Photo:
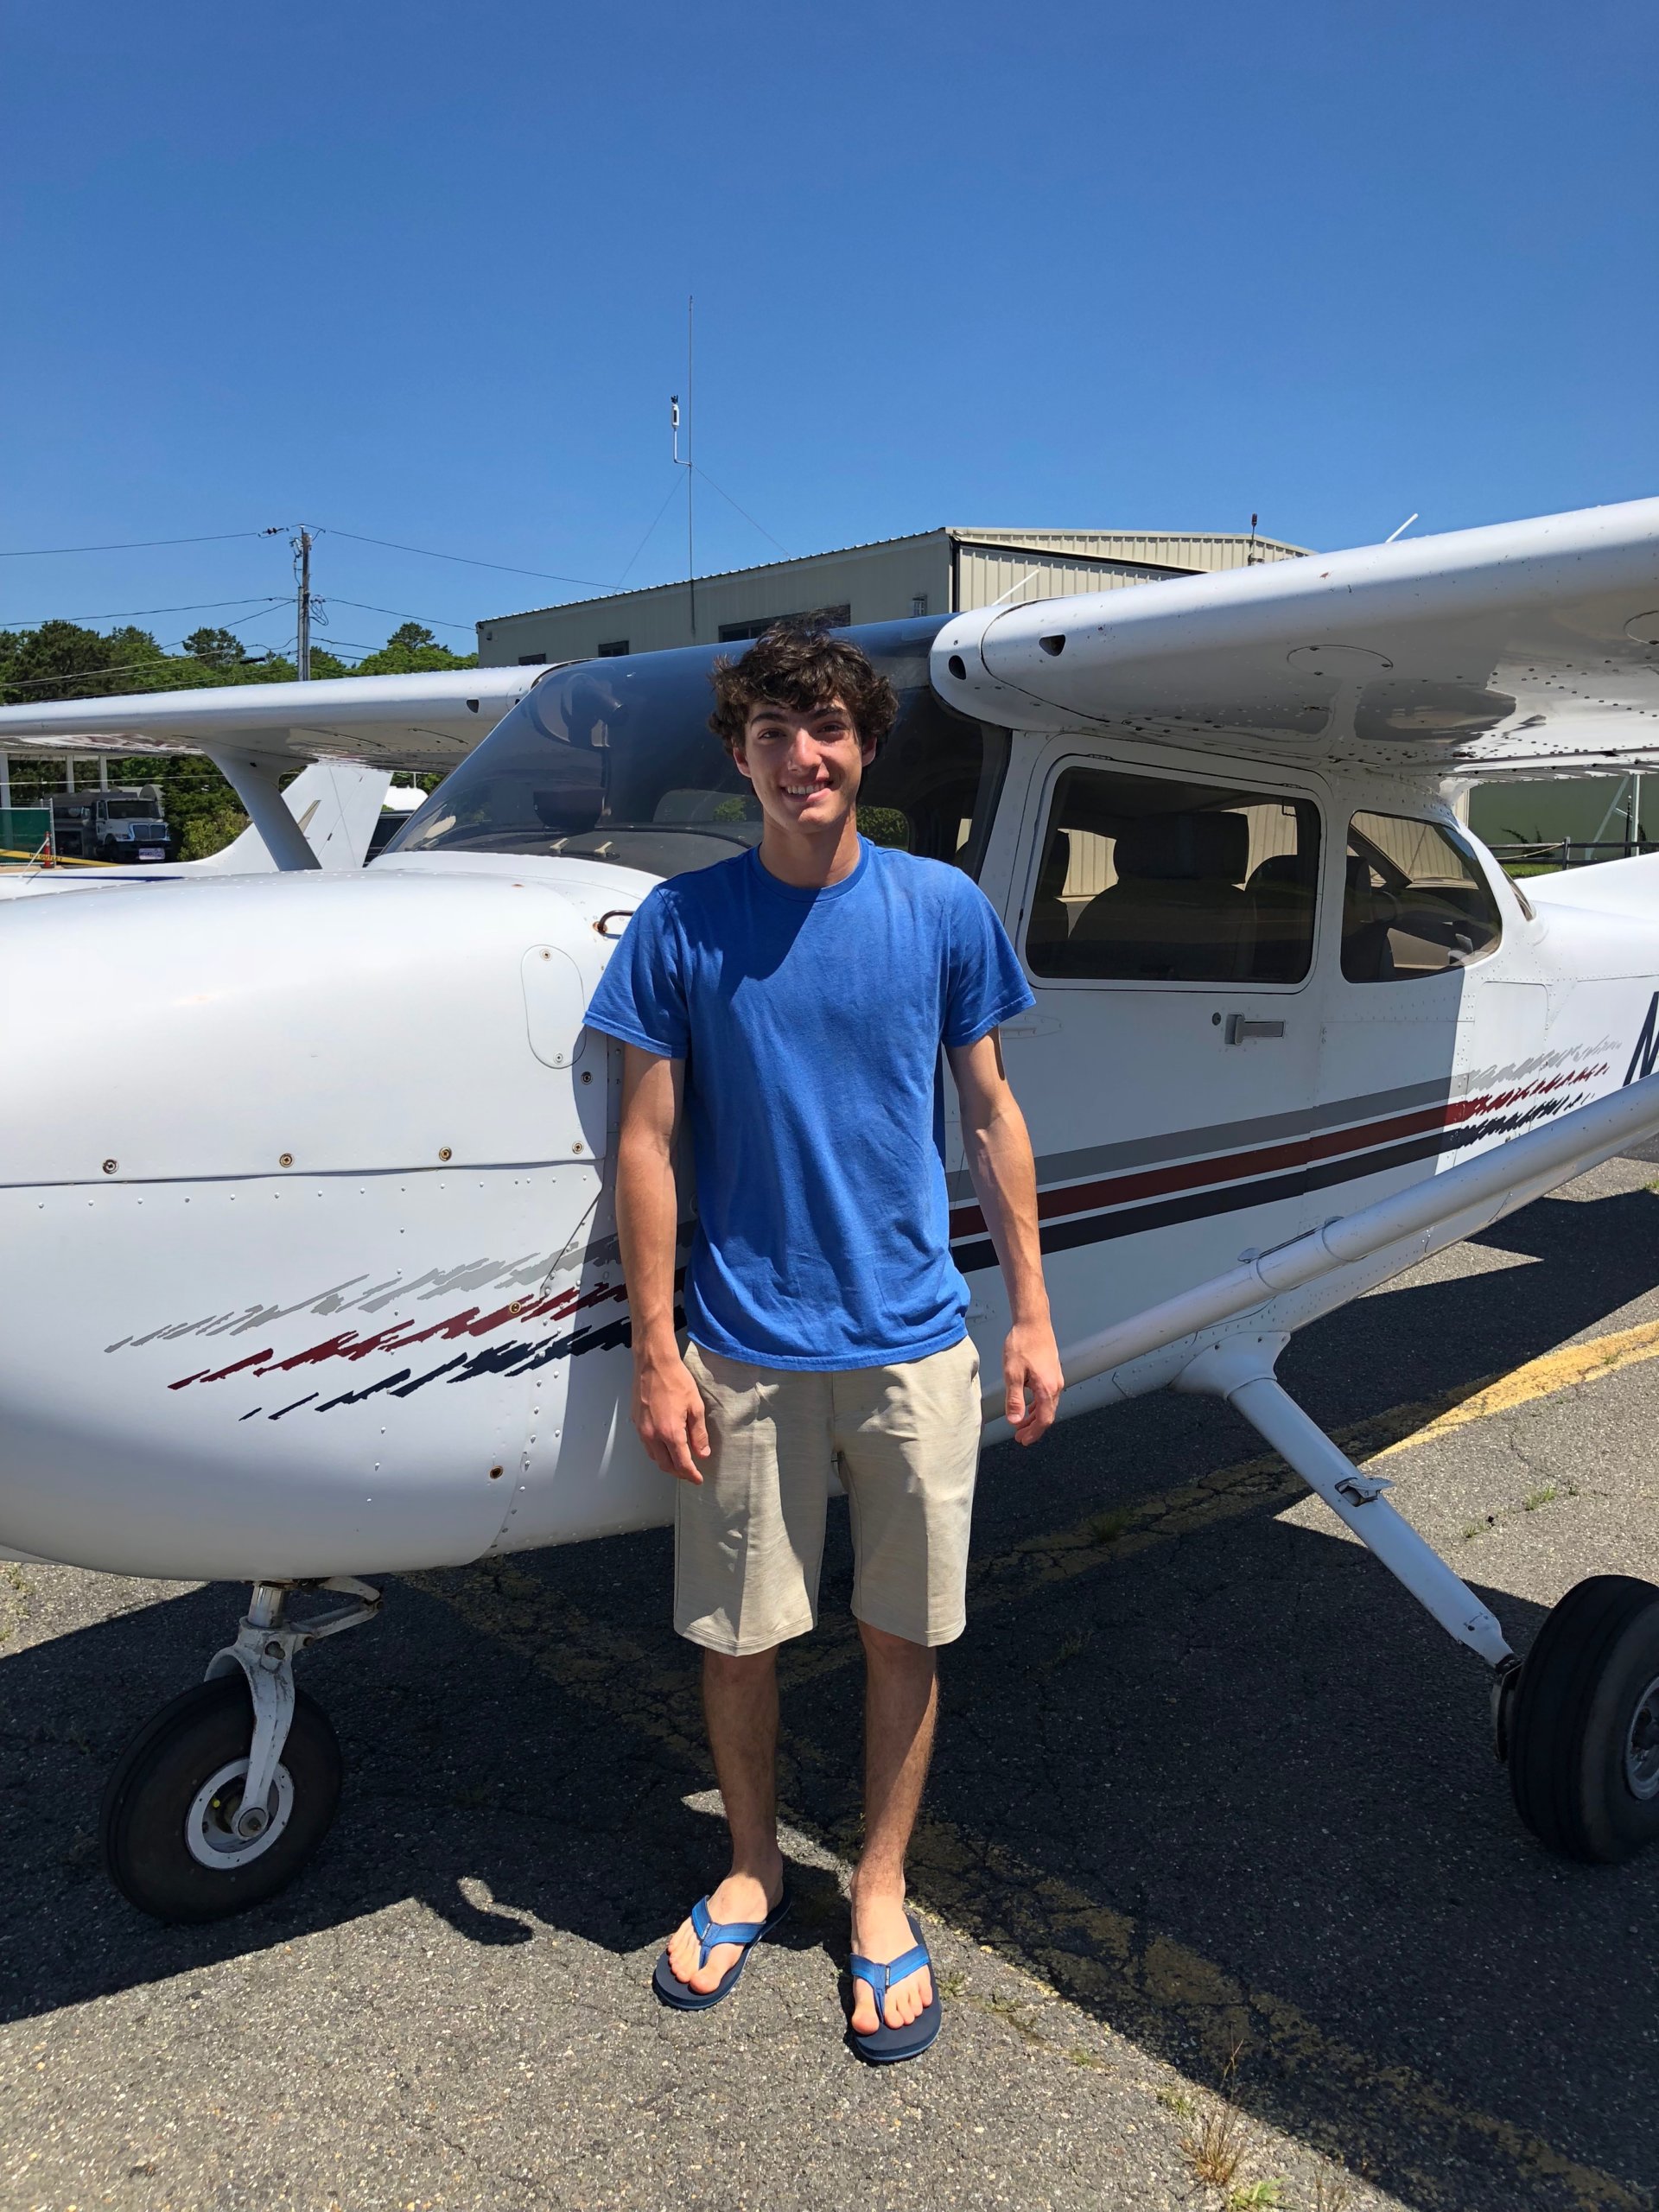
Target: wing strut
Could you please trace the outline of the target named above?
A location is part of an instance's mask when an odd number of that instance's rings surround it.
[[[1514,1656],[1496,1617],[1383,1497],[1389,1481],[1361,1471],[1286,1391],[1273,1370],[1289,1338],[1288,1332],[1231,1338],[1199,1354],[1175,1381],[1177,1389],[1222,1396],[1243,1415],[1450,1635],[1497,1670],[1513,1663]]]
[[[283,798],[279,779],[290,763],[223,747],[204,747],[204,750],[232,785],[280,872],[321,868],[321,863]]]

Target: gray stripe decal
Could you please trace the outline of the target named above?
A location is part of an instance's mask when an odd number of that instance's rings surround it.
[[[1037,1162],[1038,1184],[1044,1189],[1108,1172],[1204,1156],[1301,1135],[1445,1102],[1451,1093],[1449,1077],[1359,1097],[1311,1106],[1281,1114],[1155,1135],[1043,1156]],[[971,1179],[965,1168],[949,1174],[946,1185],[952,1204],[974,1197]]]

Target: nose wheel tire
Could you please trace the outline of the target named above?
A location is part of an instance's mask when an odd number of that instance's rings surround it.
[[[1547,1618],[1522,1666],[1509,1726],[1509,1764],[1514,1802],[1523,1823],[1547,1846],[1567,1857],[1591,1863],[1614,1864],[1659,1839],[1659,1587],[1631,1577],[1592,1577],[1569,1591]]]
[[[293,1719],[260,1821],[245,1818],[240,1783],[246,1772],[253,1720],[246,1682],[239,1674],[211,1680],[186,1691],[157,1713],[130,1742],[105,1786],[100,1836],[110,1877],[131,1904],[166,1923],[203,1923],[245,1910],[273,1896],[305,1865],[324,1837],[337,1809],[344,1765],[338,1741],[325,1712],[302,1691],[296,1691]]]

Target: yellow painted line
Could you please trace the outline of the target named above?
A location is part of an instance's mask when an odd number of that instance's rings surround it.
[[[1479,1389],[1430,1422],[1374,1455],[1381,1458],[1434,1440],[1471,1423],[1580,1385],[1601,1380],[1633,1364],[1659,1357],[1659,1322],[1644,1324],[1551,1351]]]
[[[1225,1465],[1184,1484],[1092,1513],[1062,1529],[1025,1539],[1001,1553],[970,1563],[969,1599],[972,1618],[1027,1600],[1033,1592],[1090,1574],[1180,1537],[1307,1497],[1307,1486],[1275,1452],[1267,1452]],[[1469,1394],[1497,1386],[1491,1377],[1424,1400],[1402,1404],[1332,1432],[1334,1441],[1361,1464],[1429,1432]],[[845,1618],[823,1624],[814,1637],[787,1645],[779,1661],[785,1686],[822,1678],[850,1664],[859,1656],[855,1627]]]
[[[1639,2212],[1644,2199],[1614,2177],[1571,2158],[1521,2126],[1460,2103],[1410,2066],[1384,2063],[1325,2033],[1304,2012],[1270,1992],[1248,1987],[1191,1948],[1020,1859],[997,1842],[925,1815],[915,1837],[911,1864],[916,1897],[959,1938],[1004,1955],[1182,2071],[1192,2068],[1194,2044],[1212,2081],[1240,2045],[1242,2060],[1266,2059],[1278,2075],[1310,2078],[1335,2118],[1304,2120],[1295,2133],[1355,2168],[1403,2176],[1421,2202],[1440,2202],[1460,2162],[1501,2158],[1532,2196],[1568,2212]],[[590,1618],[539,1579],[507,1562],[404,1578],[553,1682],[658,1746],[702,1786],[709,1771],[695,1661],[664,1666],[635,1642]],[[846,1758],[786,1732],[779,1748],[789,1823],[843,1855],[848,1843],[799,1812],[799,1770],[841,1771]],[[1284,2128],[1283,2095],[1267,2083],[1263,2118]],[[1250,2102],[1251,2066],[1244,2063],[1238,2101]]]
[[[1095,1512],[1065,1528],[1022,1540],[1000,1554],[973,1562],[969,1589],[976,1610],[1013,1602],[1036,1587],[1066,1581],[1178,1537],[1309,1495],[1306,1486],[1276,1453],[1268,1452],[1221,1467],[1184,1485]],[[1365,1465],[1439,1439],[1478,1421],[1610,1376],[1641,1361],[1659,1358],[1659,1321],[1560,1348],[1501,1376],[1476,1378],[1427,1400],[1405,1402],[1331,1432],[1333,1440],[1357,1465]]]

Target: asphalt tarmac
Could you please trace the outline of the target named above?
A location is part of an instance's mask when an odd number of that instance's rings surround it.
[[[302,1681],[332,1713],[349,1761],[340,1821],[309,1872],[272,1905],[206,1930],[158,1927],[106,1885],[95,1840],[101,1783],[125,1738],[228,1637],[245,1593],[31,1567],[0,1573],[0,2204],[59,2212],[376,2212],[411,2208],[799,2209],[1249,2207],[1584,2212],[1659,2203],[1658,1856],[1612,1871],[1558,1863],[1520,1829],[1490,1747],[1485,1679],[1224,1408],[1167,1395],[1068,1425],[1037,1452],[987,1455],[968,1637],[947,1656],[942,1736],[913,1876],[946,1998],[944,2036],[924,2062],[887,2073],[861,2068],[843,2044],[844,1875],[856,1842],[859,1693],[843,1519],[831,1537],[823,1629],[786,1665],[785,1783],[798,1908],[716,2014],[665,2014],[647,1990],[662,1936],[719,1871],[721,1828],[697,1722],[693,1655],[668,1631],[670,1542],[659,1533],[390,1583],[385,1618],[303,1661]],[[1582,1575],[1613,1568],[1659,1579],[1659,1204],[1651,1163],[1616,1162],[1304,1334],[1283,1363],[1286,1382],[1360,1459],[1388,1448],[1398,1503],[1526,1643],[1550,1604]]]

